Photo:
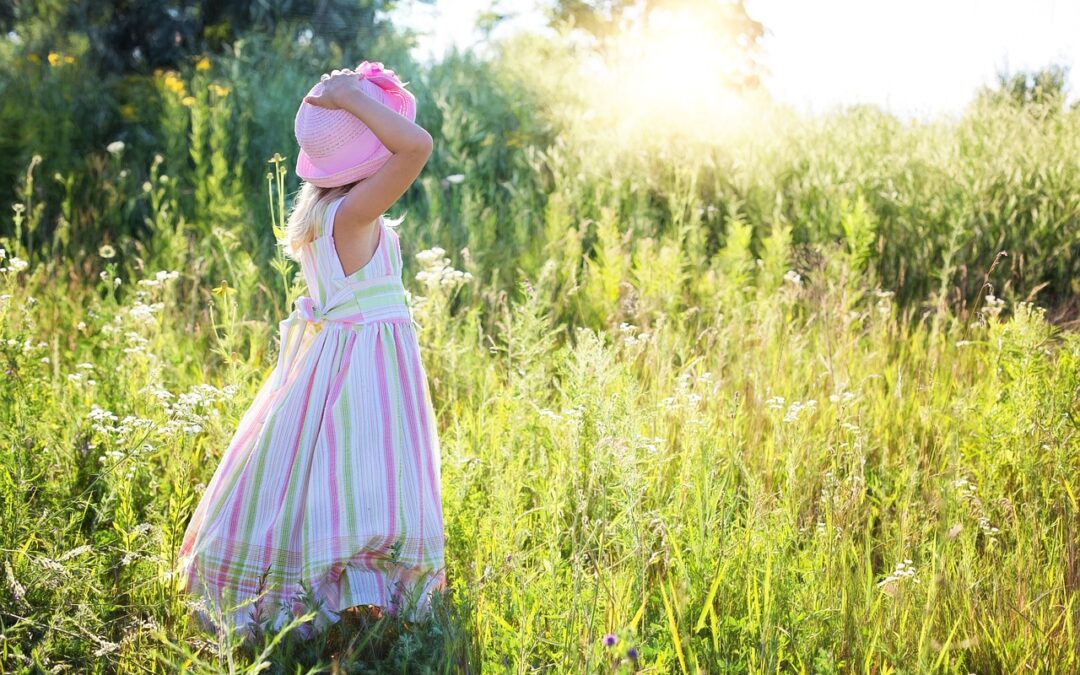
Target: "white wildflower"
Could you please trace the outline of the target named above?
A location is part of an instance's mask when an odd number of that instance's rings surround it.
[[[786,404],[784,397],[780,396],[775,396],[770,398],[765,401],[765,406],[770,409],[783,409]]]

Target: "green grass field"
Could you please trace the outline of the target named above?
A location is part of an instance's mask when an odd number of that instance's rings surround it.
[[[1080,338],[1074,331],[1080,258],[1080,113],[982,100],[959,119],[908,124],[868,107],[807,119],[770,108],[755,125],[716,137],[630,142],[580,115],[580,101],[546,107],[558,75],[535,76],[538,59],[564,58],[552,47],[521,41],[493,64],[459,56],[412,77],[437,154],[401,208],[406,274],[439,423],[450,592],[429,623],[406,627],[386,618],[356,640],[341,672],[1064,673],[1080,671]],[[276,359],[276,325],[302,290],[296,268],[275,252],[274,231],[293,188],[290,93],[312,68],[304,59],[285,64],[257,99],[250,56],[149,78],[161,142],[97,148],[82,164],[64,165],[63,141],[47,136],[17,172],[14,207],[0,214],[0,360],[5,372],[0,400],[0,673],[329,672],[321,637],[303,644],[287,629],[252,649],[199,631],[170,571],[188,518],[236,424]],[[4,66],[26,92],[78,65],[31,64],[8,55]]]

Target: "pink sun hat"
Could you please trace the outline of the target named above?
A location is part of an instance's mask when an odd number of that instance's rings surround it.
[[[329,110],[303,101],[295,117],[294,132],[300,148],[296,168],[297,176],[318,187],[333,187],[348,184],[372,175],[389,159],[391,153],[365,124],[350,112],[342,109]],[[361,89],[371,98],[414,122],[416,113],[416,99],[391,70],[384,69],[382,63],[365,61],[354,70],[359,74]],[[321,80],[307,94],[320,95],[324,88]]]

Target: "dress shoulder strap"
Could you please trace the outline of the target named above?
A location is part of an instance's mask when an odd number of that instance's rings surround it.
[[[400,276],[403,272],[403,263],[400,245],[400,238],[396,226],[392,226],[384,221],[382,225],[385,233],[389,234],[391,246],[391,265],[394,271]]]
[[[317,224],[315,236],[321,237],[332,234],[334,219],[337,210],[346,195],[343,195],[335,199],[328,204],[324,212],[321,222]]]

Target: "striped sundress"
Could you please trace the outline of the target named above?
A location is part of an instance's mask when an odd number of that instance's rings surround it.
[[[429,611],[432,592],[445,590],[443,514],[440,493],[440,456],[429,390],[403,283],[399,234],[381,218],[379,242],[372,260],[352,274],[345,274],[334,246],[332,224],[342,197],[330,203],[313,239],[298,256],[310,295],[297,299],[295,311],[282,323],[279,361],[247,410],[194,511],[177,558],[186,590],[204,599],[194,613],[205,628],[214,629],[224,623],[244,633],[256,622],[278,629],[290,618],[315,609],[315,622],[303,624],[299,633],[306,637],[340,619],[339,611],[358,604],[375,604],[412,621]],[[302,603],[305,592],[314,602]]]

